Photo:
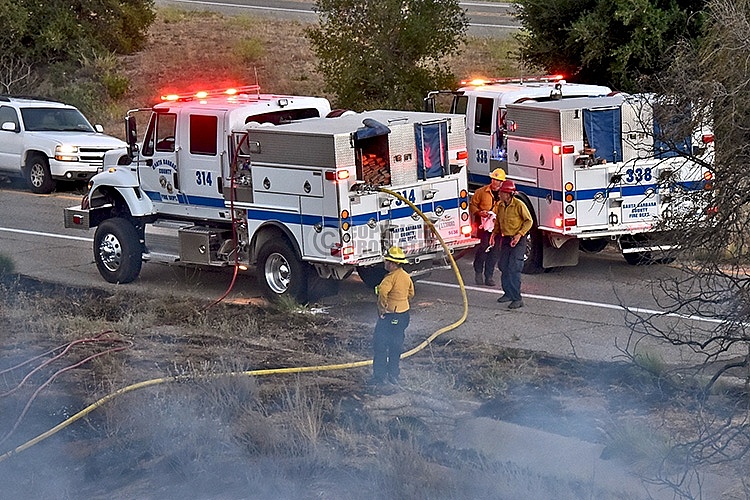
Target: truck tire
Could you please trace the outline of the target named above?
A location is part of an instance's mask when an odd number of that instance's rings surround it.
[[[608,244],[609,240],[605,238],[599,238],[597,239],[581,239],[579,242],[579,248],[583,251],[587,253],[598,253],[604,250]]]
[[[543,263],[543,243],[542,238],[544,237],[542,232],[535,224],[525,237],[526,248],[524,258],[524,263],[522,271],[525,274],[538,274],[544,272]]]
[[[370,266],[357,266],[357,272],[361,279],[372,292],[376,286],[380,284],[380,283],[387,273],[382,263]]]
[[[303,304],[308,301],[308,266],[299,260],[295,252],[286,241],[272,240],[266,242],[259,251],[257,265],[257,278],[265,296],[273,302],[283,297],[290,297]]]
[[[636,266],[643,265],[648,265],[652,264],[657,263],[652,257],[651,252],[635,252],[633,253],[623,253],[623,256],[628,264]]]
[[[117,217],[104,220],[97,228],[94,239],[94,256],[97,267],[102,277],[108,282],[122,284],[131,282],[137,278],[140,272],[142,264],[142,255],[143,247],[136,229],[131,222],[123,218]]]
[[[38,194],[47,194],[53,192],[56,186],[56,181],[51,176],[48,159],[40,154],[33,154],[28,157],[24,170],[24,177],[31,191]]]

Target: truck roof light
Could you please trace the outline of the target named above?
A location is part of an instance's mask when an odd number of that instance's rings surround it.
[[[247,94],[252,93],[260,93],[260,85],[249,85],[237,87],[219,89],[203,90],[191,93],[161,95],[161,101],[186,101],[194,99],[205,99],[210,97],[227,96],[231,97],[243,93]]]
[[[560,82],[564,81],[564,75],[560,74],[554,75],[527,76],[517,77],[494,78],[486,79],[480,78],[469,80],[460,81],[461,86],[477,86],[493,84],[519,83],[534,82]]]

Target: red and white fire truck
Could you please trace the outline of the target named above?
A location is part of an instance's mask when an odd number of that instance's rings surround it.
[[[289,295],[303,302],[312,294],[333,293],[338,282],[356,270],[369,285],[381,275],[383,254],[391,245],[399,245],[407,252],[407,269],[415,274],[446,263],[442,246],[419,214],[404,199],[413,204],[432,223],[451,250],[474,246],[469,219],[464,116],[460,115],[390,111],[332,113],[326,99],[262,94],[256,86],[230,91],[170,96],[162,103],[147,109],[151,114],[142,143],[138,143],[135,118],[136,110],[128,113],[126,128],[129,151],[110,152],[105,159],[104,171],[93,178],[82,204],[65,210],[65,227],[87,228],[96,226],[93,255],[101,275],[109,282],[126,283],[138,278],[143,260],[197,265],[255,267],[260,284],[270,298]]]

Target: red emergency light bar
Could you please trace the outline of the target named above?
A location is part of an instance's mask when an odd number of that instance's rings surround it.
[[[223,89],[215,89],[195,92],[191,93],[161,95],[161,101],[183,101],[195,99],[204,99],[211,97],[225,96],[229,98],[242,94],[254,93],[259,94],[260,90],[260,85],[249,85]]]
[[[493,84],[523,83],[536,82],[550,82],[561,81],[564,79],[564,75],[556,75],[532,76],[500,78],[466,80],[460,82],[461,86],[471,85],[472,86],[477,86]]]

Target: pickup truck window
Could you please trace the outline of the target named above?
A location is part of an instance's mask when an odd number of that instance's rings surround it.
[[[16,126],[16,130],[19,130],[19,123],[17,114],[14,108],[7,106],[0,106],[0,124],[8,122],[13,122]]]

